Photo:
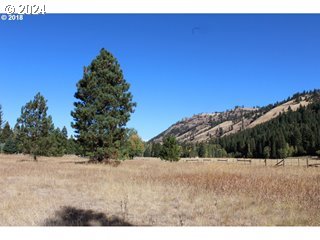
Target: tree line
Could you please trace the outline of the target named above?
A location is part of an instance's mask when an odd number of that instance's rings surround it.
[[[137,104],[132,101],[132,96],[129,90],[130,85],[125,80],[119,64],[115,57],[109,52],[102,48],[100,54],[92,61],[90,65],[84,68],[83,77],[77,84],[77,90],[74,96],[77,100],[74,104],[74,110],[70,113],[74,120],[71,124],[75,131],[75,136],[68,136],[67,128],[56,128],[53,123],[52,117],[47,114],[47,101],[41,93],[37,93],[32,100],[22,107],[21,114],[14,127],[11,127],[8,122],[4,122],[2,109],[0,105],[0,151],[9,154],[21,153],[33,155],[34,160],[37,160],[37,156],[62,156],[66,154],[75,154],[88,157],[93,161],[100,162],[104,160],[132,158],[136,156],[142,156],[144,149],[144,144],[136,130],[126,128],[126,124],[130,118],[130,114],[134,112],[134,108]]]
[[[62,156],[66,154],[77,154],[77,145],[73,136],[69,137],[68,136],[67,128],[65,126],[61,129],[55,127],[52,121],[52,117],[47,115],[47,111],[48,109],[46,105],[47,102],[43,96],[39,93],[21,109],[21,115],[17,120],[17,122],[12,129],[9,123],[3,120],[3,112],[0,106],[0,115],[2,116],[0,120],[0,134],[1,152],[9,154],[21,153],[33,155],[35,161],[38,156]]]
[[[205,143],[206,142],[192,144],[194,143],[181,143],[175,142],[177,143],[175,144],[179,146],[179,158],[193,158],[197,157],[204,158],[227,157],[229,155],[228,154],[225,149],[220,146],[219,144]],[[160,143],[148,143],[145,148],[144,157],[160,157],[161,159],[161,154],[163,150],[165,147],[165,145]],[[164,141],[169,138],[176,138],[173,136],[169,136],[165,138],[164,137]]]

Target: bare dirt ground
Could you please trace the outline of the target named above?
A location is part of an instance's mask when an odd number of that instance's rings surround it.
[[[68,156],[61,158],[48,158],[40,157],[38,162],[33,162],[29,156],[18,155],[14,156],[0,155],[0,226],[86,226],[94,225],[111,226],[115,225],[134,226],[178,226],[182,225],[193,226],[214,226],[219,225],[232,226],[309,225],[320,226],[320,168],[308,168],[300,166],[286,166],[277,168],[270,166],[239,164],[227,164],[223,162],[187,162],[183,161],[176,163],[163,162],[156,159],[141,159],[125,161],[117,167],[97,164],[79,164],[85,160],[72,156]]]

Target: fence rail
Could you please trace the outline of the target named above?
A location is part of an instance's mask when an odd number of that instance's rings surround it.
[[[320,167],[320,158],[312,157],[299,157],[301,158],[297,158],[275,159],[258,159],[236,158],[188,158],[182,159],[183,161],[188,162],[210,163],[228,163],[243,164],[252,165],[271,166],[276,167],[283,166],[281,167],[288,166],[293,166],[314,167]]]

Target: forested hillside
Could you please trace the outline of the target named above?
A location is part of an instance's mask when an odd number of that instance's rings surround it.
[[[301,106],[308,106],[312,101],[312,96],[316,91],[314,91],[297,93],[283,101],[272,104],[262,107],[254,106],[256,107],[251,107],[237,106],[233,109],[222,112],[206,113],[196,114],[189,118],[185,118],[169,127],[169,128],[150,140],[153,143],[161,143],[166,136],[175,136],[180,143],[195,143],[206,142],[212,139],[219,138],[239,132],[249,128],[251,128],[275,118],[281,114],[290,110],[295,111]]]
[[[224,129],[219,129],[220,133],[204,140],[195,142],[191,141],[180,141],[182,152],[182,157],[221,157],[225,156],[236,157],[271,158],[283,158],[291,156],[314,155],[320,155],[320,90],[313,90],[313,91],[298,93],[284,101],[273,104],[247,112],[246,115],[240,113],[239,118],[231,120],[225,119],[228,121],[238,122],[242,126],[236,131],[224,132]],[[161,143],[153,140],[146,149],[145,155],[156,156],[161,150]],[[216,126],[222,125],[219,121]],[[230,116],[230,114],[224,114],[224,116]],[[178,141],[181,138],[177,137]],[[170,131],[172,132],[172,126]],[[237,107],[234,112],[238,109]]]
[[[284,158],[290,156],[315,155],[319,153],[320,147],[320,102],[316,102],[306,107],[301,107],[295,112],[291,110],[268,122],[236,134],[217,139],[213,142],[219,144],[230,154],[241,157],[255,157],[260,158],[264,157],[279,158]]]

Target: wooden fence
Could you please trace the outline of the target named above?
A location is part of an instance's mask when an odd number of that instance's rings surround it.
[[[233,163],[251,165],[255,165],[279,167],[292,166],[314,167],[320,167],[320,158],[316,157],[299,157],[301,158],[297,158],[275,159],[263,159],[231,158],[188,158],[182,159],[182,161],[189,162],[210,163]]]

